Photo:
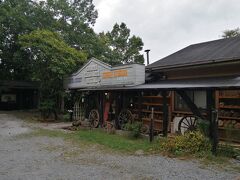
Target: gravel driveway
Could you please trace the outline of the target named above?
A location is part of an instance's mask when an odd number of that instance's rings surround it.
[[[186,161],[159,156],[134,156],[110,153],[107,153],[103,150],[99,150],[97,146],[83,147],[75,145],[62,139],[58,138],[27,136],[19,137],[17,135],[29,132],[34,130],[24,122],[12,115],[6,114],[0,114],[0,180],[11,179],[25,180],[52,179],[95,179],[99,180],[104,179],[177,179],[175,180],[200,179],[202,180],[207,179],[221,179],[225,180],[230,179],[240,179],[240,173],[220,170],[214,168],[206,167],[193,161]]]

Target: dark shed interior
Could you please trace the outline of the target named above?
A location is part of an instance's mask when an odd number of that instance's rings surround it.
[[[33,109],[38,107],[38,99],[39,95],[38,88],[39,86],[37,82],[16,81],[0,81],[0,110],[16,110],[29,109]]]

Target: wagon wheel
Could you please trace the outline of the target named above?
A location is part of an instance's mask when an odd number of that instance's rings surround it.
[[[113,132],[115,128],[115,126],[114,121],[106,121],[104,124],[104,130],[109,133]]]
[[[122,110],[119,115],[118,118],[118,125],[120,129],[123,129],[125,124],[129,122],[132,122],[133,118],[133,116],[131,112],[132,111],[126,110]]]
[[[150,130],[149,125],[145,124],[144,123],[141,129],[141,132],[144,134],[149,134],[149,128]]]
[[[185,131],[192,131],[196,130],[197,126],[197,118],[193,116],[185,116],[187,117],[183,117],[179,122],[178,127],[178,131],[183,134],[184,134]]]
[[[100,118],[98,110],[94,109],[92,110],[91,110],[89,114],[89,118],[90,126],[93,128],[97,128],[98,127]]]

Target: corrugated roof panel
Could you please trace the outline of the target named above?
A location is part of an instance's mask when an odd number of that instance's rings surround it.
[[[236,37],[234,38],[230,38],[217,40],[191,45],[174,53],[147,66],[146,69],[157,68],[161,69],[162,68],[172,67],[177,66],[192,65],[210,63],[223,61],[240,60],[240,37]]]
[[[236,88],[240,88],[240,76],[238,77],[231,77],[211,78],[194,79],[174,80],[165,80],[150,84],[144,84],[136,86],[130,87],[122,87],[124,86],[113,87],[107,86],[109,87],[101,87],[93,89],[79,89],[82,91],[90,90],[94,91],[99,90],[127,90],[156,89],[167,89],[171,90],[180,89],[206,89],[210,88],[223,89]]]

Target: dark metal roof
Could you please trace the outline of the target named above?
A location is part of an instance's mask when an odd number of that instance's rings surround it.
[[[208,64],[226,61],[240,60],[240,37],[233,37],[235,38],[230,38],[217,40],[195,44],[189,46],[174,53],[147,66],[146,69],[155,69],[153,68],[162,69],[176,67],[187,66],[203,64]]]
[[[192,79],[172,80],[163,80],[156,83],[138,85],[138,86],[125,87],[121,86],[117,87],[105,87],[82,89],[78,89],[81,91],[86,91],[107,90],[140,90],[145,89],[143,90],[152,89],[166,89],[170,90],[183,89],[207,89],[211,88],[218,89],[231,89],[240,88],[240,76],[236,77],[228,77],[210,78]]]
[[[29,89],[35,89],[39,88],[39,82],[27,81],[0,81],[0,89],[1,87],[8,88],[13,88],[24,89],[22,88]]]

